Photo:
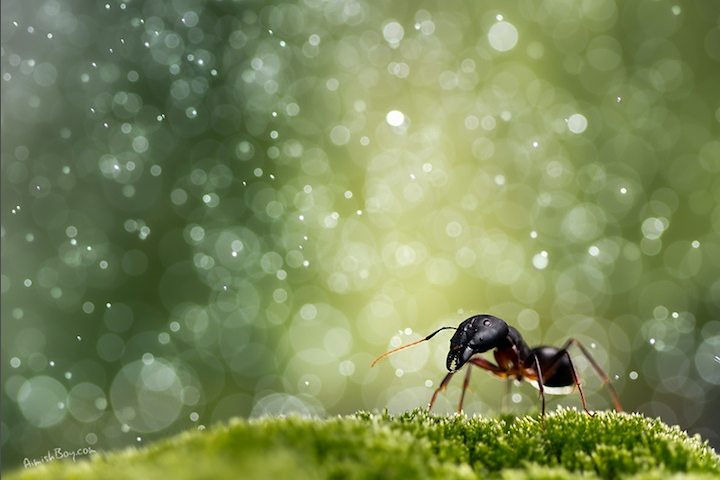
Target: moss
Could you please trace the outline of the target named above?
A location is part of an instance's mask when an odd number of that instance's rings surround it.
[[[295,417],[236,420],[204,431],[188,432],[144,448],[97,454],[89,459],[76,462],[58,461],[11,473],[10,479],[118,479],[122,478],[165,479],[237,478],[250,479],[286,478],[301,479],[427,478],[458,479],[496,478],[507,480],[584,478],[678,479],[708,479],[720,477],[720,457],[697,437],[690,437],[679,429],[636,414],[599,413],[592,417],[574,410],[560,410],[546,417],[545,428],[537,417],[468,418],[463,416],[435,416],[419,409],[399,415],[360,413],[352,416],[323,419]]]

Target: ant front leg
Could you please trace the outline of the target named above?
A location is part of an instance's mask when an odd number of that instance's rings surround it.
[[[431,410],[435,402],[437,396],[440,391],[445,391],[449,382],[453,376],[455,372],[449,372],[444,378],[442,382],[434,392],[432,396],[431,400],[429,404],[428,410]]]
[[[509,378],[506,381],[506,390],[503,398],[502,407],[502,414],[509,414],[510,410],[510,404],[509,404],[511,396],[513,379]]]
[[[458,414],[462,413],[462,409],[466,392],[468,389],[471,373],[472,370],[468,367],[466,373],[463,384],[463,388],[461,393],[460,400],[457,412]]]
[[[468,363],[482,369],[502,376],[505,372],[503,369],[481,357],[474,357],[468,360]],[[429,410],[431,410],[440,391],[445,391],[452,377],[458,371],[453,371],[448,373],[433,394],[429,406]],[[471,372],[468,367],[465,377],[458,410],[458,414],[462,412],[462,408],[464,401],[465,394],[468,389]]]
[[[499,376],[503,377],[505,372],[503,369],[482,357],[473,357],[468,362],[470,364]],[[465,393],[468,387],[470,376],[470,369],[468,369],[465,380],[458,413],[462,410],[462,407]],[[509,395],[511,386],[509,378],[508,381],[508,387],[503,403],[503,410],[507,411],[507,399]]]

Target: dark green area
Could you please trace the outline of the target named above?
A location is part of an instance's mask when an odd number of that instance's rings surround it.
[[[171,478],[242,478],[246,479],[289,478],[469,478],[544,479],[584,478],[687,479],[719,478],[720,457],[698,437],[690,437],[678,428],[638,414],[598,413],[592,417],[569,408],[549,415],[544,426],[538,416],[492,418],[457,416],[437,416],[420,409],[397,416],[361,412],[353,416],[319,419],[300,417],[268,417],[253,421],[235,419],[226,425],[218,425],[206,431],[187,432],[141,450],[131,449],[119,452],[98,454],[87,461],[55,461],[12,474],[10,479]]]

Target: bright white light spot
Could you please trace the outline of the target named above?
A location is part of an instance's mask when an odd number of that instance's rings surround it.
[[[542,251],[534,256],[532,260],[533,266],[539,270],[543,270],[547,267],[549,262],[548,255],[546,251]]]
[[[700,242],[696,240],[693,240],[691,244],[693,248],[699,248],[700,244]]]
[[[574,114],[567,119],[567,124],[570,131],[574,133],[581,133],[585,131],[588,125],[586,117],[580,114]]]
[[[516,46],[518,39],[518,32],[515,26],[507,22],[501,21],[494,24],[490,29],[488,33],[488,40],[492,48],[498,51],[503,52],[510,50]]]
[[[386,41],[392,45],[392,46],[396,46],[402,39],[404,35],[404,29],[399,23],[395,22],[389,22],[383,29],[383,35]]]
[[[594,246],[589,247],[588,252],[591,256],[598,256],[600,252],[600,251],[598,247],[593,245]]]
[[[397,110],[391,110],[386,116],[386,120],[389,125],[397,127],[403,124],[405,120],[405,117],[403,113]]]
[[[635,380],[638,378],[638,373],[635,371],[631,371],[629,374],[630,379]]]

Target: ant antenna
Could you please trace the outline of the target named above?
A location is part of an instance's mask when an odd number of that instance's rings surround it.
[[[438,333],[443,330],[451,329],[456,330],[458,329],[455,327],[442,327],[426,337],[422,339],[400,347],[394,349],[381,355],[374,360],[371,365],[371,368],[381,359],[391,354],[396,352],[429,340]]]

